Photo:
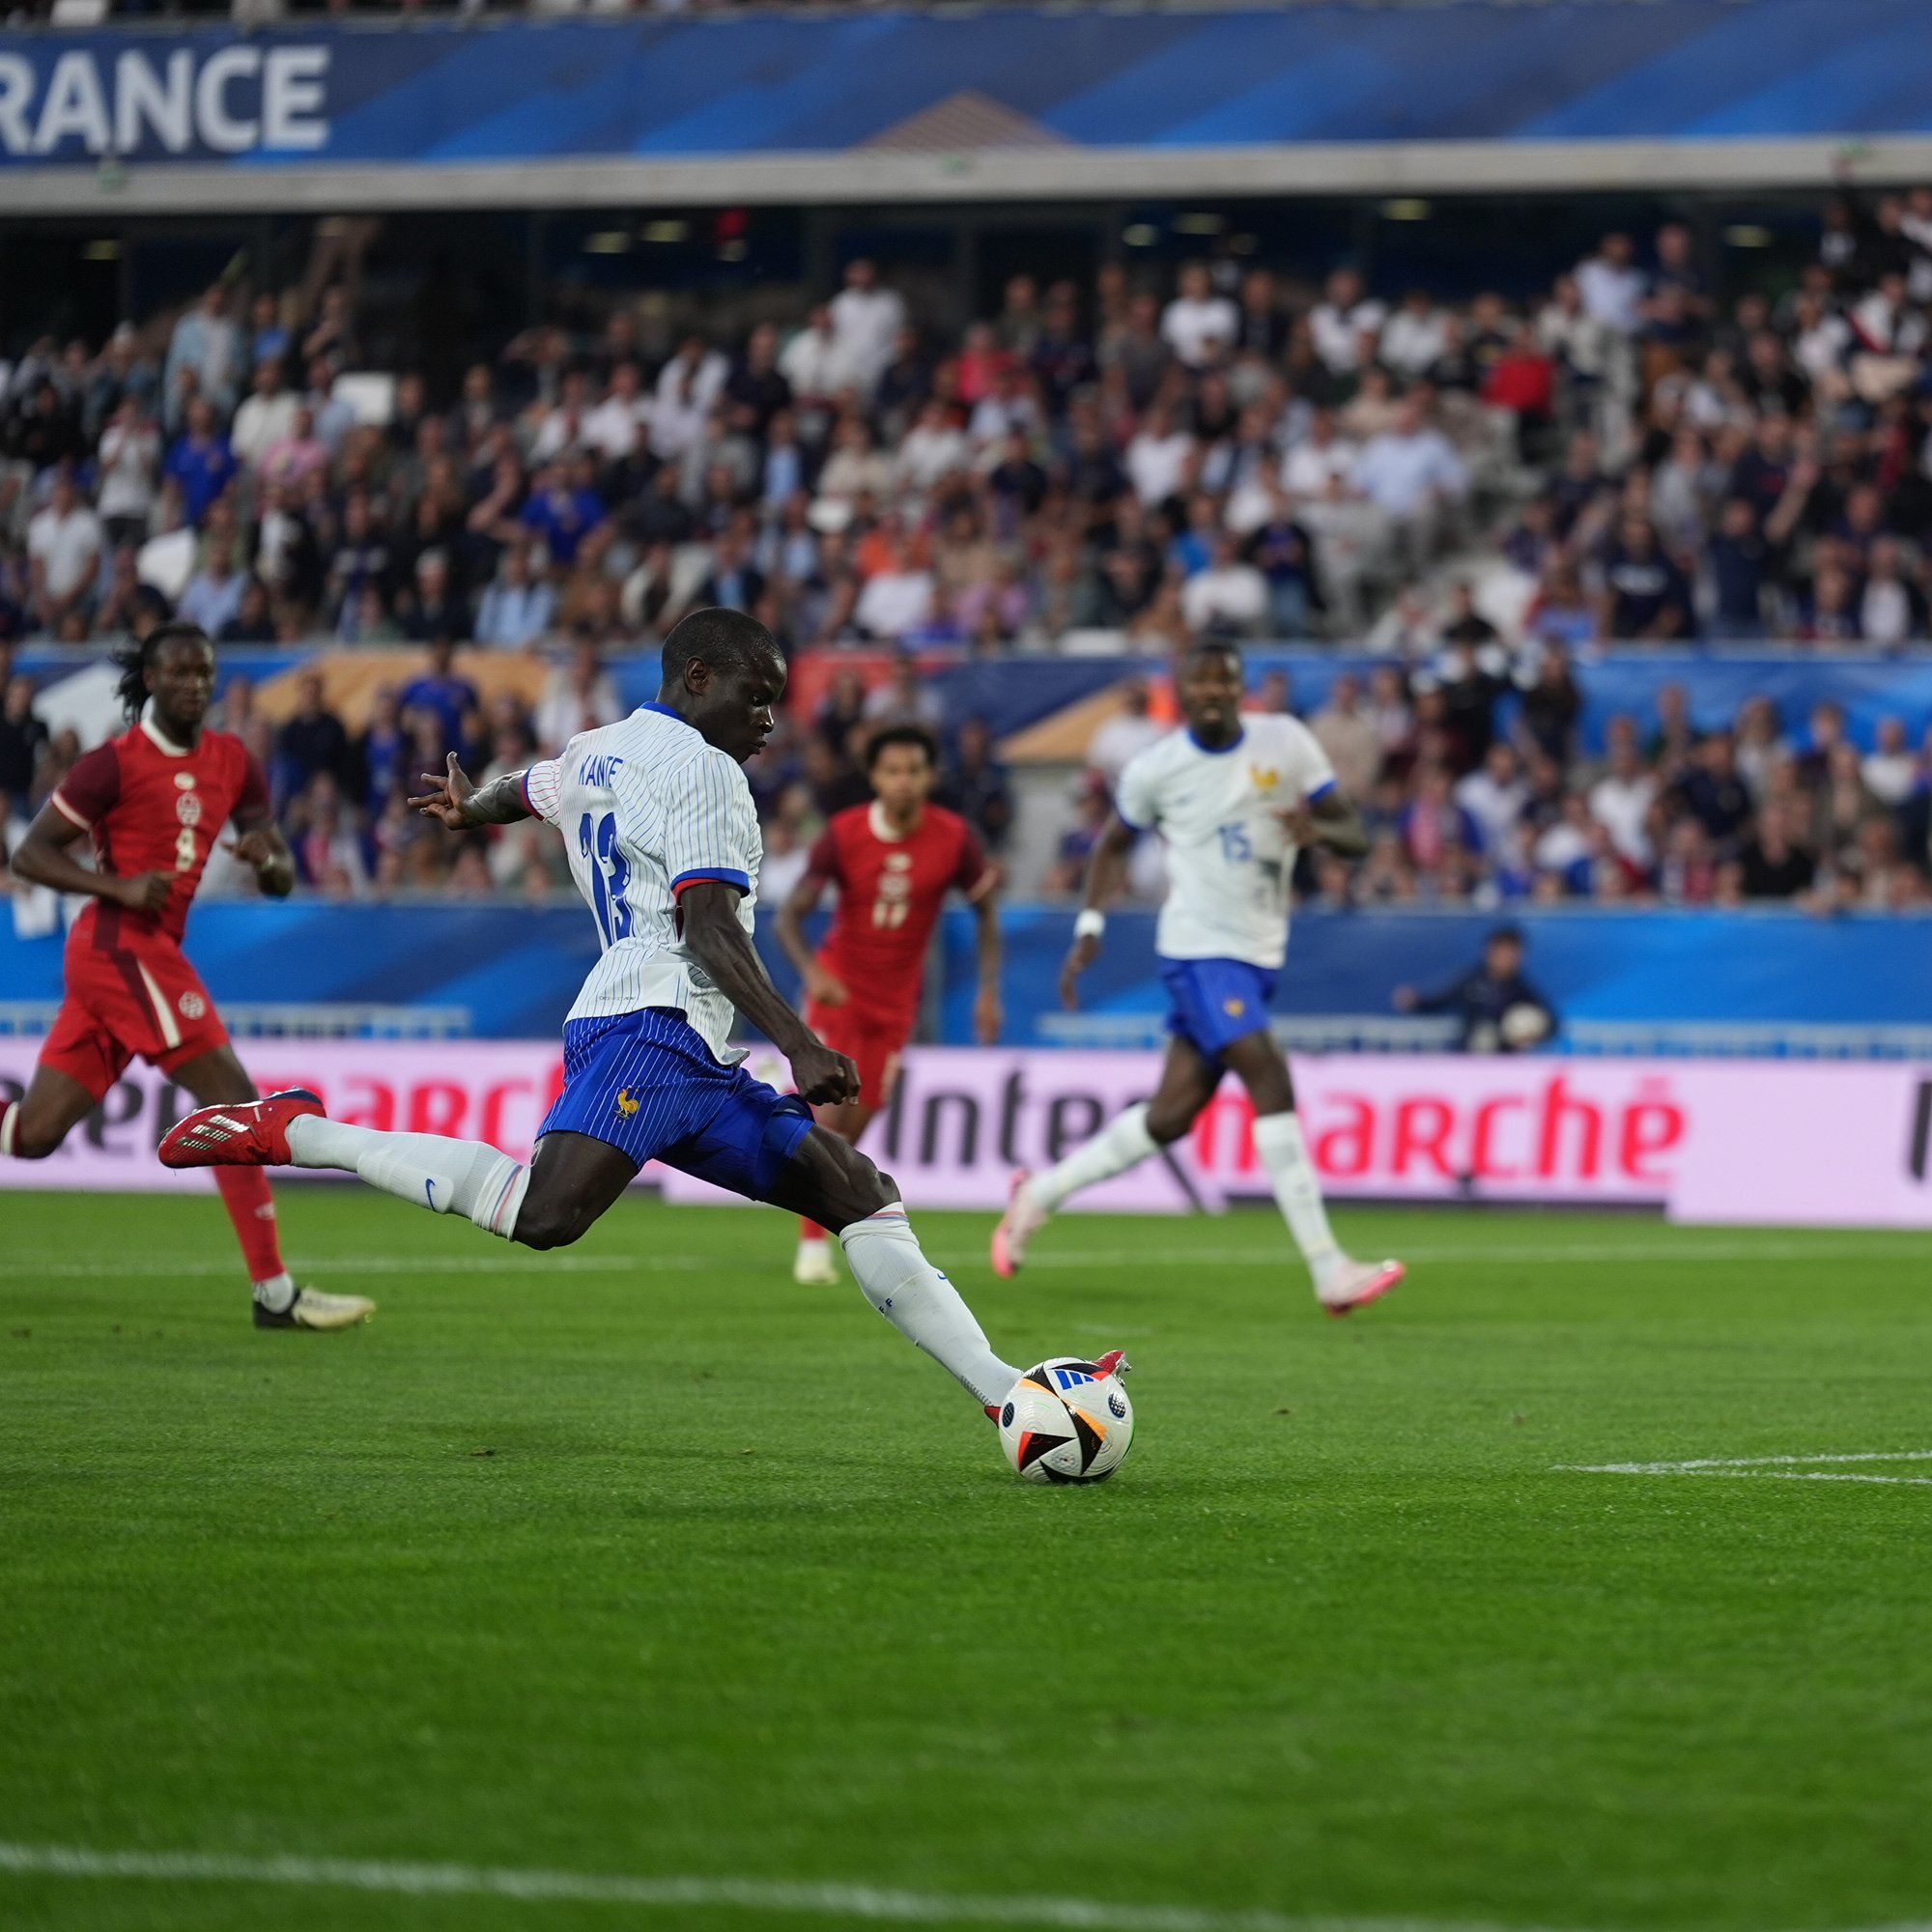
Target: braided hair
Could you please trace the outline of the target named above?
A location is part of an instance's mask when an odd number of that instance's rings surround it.
[[[160,622],[128,646],[112,654],[112,661],[122,672],[116,691],[129,719],[139,718],[149,696],[146,679],[149,670],[168,643],[185,639],[206,644],[210,642],[206,632],[196,625],[180,619]]]

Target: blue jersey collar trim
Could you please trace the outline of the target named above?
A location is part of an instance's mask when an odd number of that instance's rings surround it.
[[[670,706],[652,700],[644,703],[639,708],[644,711],[651,712],[666,716],[692,728],[690,722]]]
[[[1226,755],[1238,750],[1245,743],[1246,731],[1244,724],[1234,741],[1224,746],[1210,746],[1204,743],[1189,725],[1187,735],[1193,747],[1207,755]]]

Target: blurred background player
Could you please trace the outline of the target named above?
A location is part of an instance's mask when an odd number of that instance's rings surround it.
[[[90,900],[71,928],[65,952],[65,1000],[23,1098],[0,1101],[0,1153],[33,1161],[48,1156],[99,1102],[135,1056],[152,1063],[202,1104],[234,1104],[257,1097],[208,990],[181,949],[189,908],[220,830],[231,818],[239,835],[233,849],[271,897],[287,896],[295,880],[293,856],[271,819],[266,776],[237,735],[202,728],[215,687],[215,651],[203,630],[168,621],[121,657],[121,695],[134,726],[80,758],[39,812],[13,860],[20,877]],[[326,1294],[295,1283],[281,1260],[271,1189],[260,1171],[223,1170],[217,1180],[253,1281],[257,1326],[332,1330],[359,1323],[375,1305],[362,1297]],[[90,835],[98,869],[83,867],[67,848]]]
[[[999,877],[972,828],[957,813],[929,802],[939,766],[938,742],[923,726],[903,724],[881,730],[867,744],[867,771],[875,798],[835,814],[811,851],[807,870],[781,910],[778,928],[781,944],[805,979],[807,1022],[830,1045],[855,1062],[860,1081],[857,1098],[813,1110],[821,1126],[855,1144],[891,1096],[918,1018],[932,936],[949,892],[957,889],[974,907],[978,921],[978,984],[974,1033],[982,1046],[996,1043],[1001,1030]],[[823,1227],[804,1221],[793,1275],[802,1284],[828,1284],[838,1278],[831,1242]],[[838,896],[824,945],[813,954],[803,926],[829,885]]]
[[[1184,724],[1135,756],[1121,775],[1117,809],[1094,849],[1073,944],[1062,972],[1062,999],[1075,1006],[1078,977],[1098,955],[1107,907],[1121,888],[1129,852],[1142,834],[1158,830],[1168,844],[1169,888],[1159,919],[1156,948],[1171,1001],[1171,1042],[1157,1092],[1043,1175],[1016,1175],[1012,1200],[992,1239],[994,1271],[1009,1277],[1023,1264],[1029,1243],[1056,1208],[1076,1192],[1127,1170],[1185,1135],[1232,1068],[1253,1098],[1255,1146],[1324,1309],[1340,1316],[1378,1298],[1404,1279],[1399,1262],[1358,1263],[1346,1256],[1332,1235],[1298,1115],[1286,1058],[1269,1031],[1269,1009],[1286,948],[1293,871],[1299,849],[1318,842],[1346,858],[1365,853],[1368,841],[1358,813],[1339,790],[1328,756],[1307,727],[1288,714],[1242,715],[1244,669],[1237,646],[1210,639],[1188,651],[1178,677]]]

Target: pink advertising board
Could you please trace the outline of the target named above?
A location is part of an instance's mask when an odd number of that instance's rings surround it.
[[[1685,1221],[1932,1226],[1932,1070],[1905,1064],[1338,1055],[1296,1059],[1299,1102],[1326,1191],[1337,1198],[1652,1206]],[[874,1124],[867,1145],[914,1206],[991,1209],[1003,1204],[1013,1166],[1046,1164],[1153,1087],[1160,1060],[1155,1053],[931,1048],[912,1052],[895,1104]],[[524,1156],[562,1075],[554,1042],[245,1041],[242,1053],[261,1086],[310,1085],[339,1117],[378,1126],[485,1139]],[[186,1102],[164,1079],[137,1066],[61,1152],[43,1164],[0,1161],[0,1185],[149,1189],[207,1182],[159,1170],[152,1149]],[[1170,1159],[1151,1162],[1082,1198],[1087,1208],[1161,1213],[1266,1194],[1245,1095],[1231,1082]],[[35,1041],[0,1038],[0,1092],[15,1092],[31,1073]],[[647,1170],[673,1201],[725,1199],[682,1175]],[[754,1055],[754,1071],[782,1076],[772,1055]]]

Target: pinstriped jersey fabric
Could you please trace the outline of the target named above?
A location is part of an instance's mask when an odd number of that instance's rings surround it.
[[[574,879],[596,920],[602,952],[568,1017],[575,1020],[659,1008],[680,1010],[715,1055],[727,1065],[745,1057],[726,1043],[735,1011],[685,947],[675,904],[679,889],[701,880],[718,880],[739,888],[739,923],[751,934],[762,847],[755,809],[741,767],[668,709],[648,704],[619,723],[573,737],[558,759],[532,766],[525,779],[526,799],[535,813],[559,827]]]

